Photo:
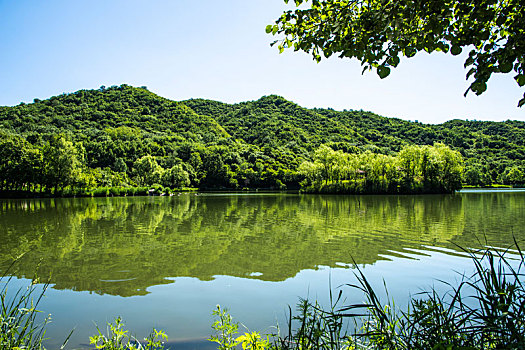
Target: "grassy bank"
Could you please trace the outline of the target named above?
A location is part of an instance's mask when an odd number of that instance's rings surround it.
[[[114,186],[112,187],[99,187],[91,189],[85,189],[67,188],[59,192],[20,191],[11,190],[9,191],[0,191],[0,198],[41,198],[72,197],[104,197],[133,196],[164,195],[168,196],[184,192],[195,192],[199,189],[186,187],[182,188],[174,188],[158,186],[138,187],[122,187]]]

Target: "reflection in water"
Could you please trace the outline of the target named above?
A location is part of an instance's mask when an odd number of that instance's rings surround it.
[[[512,236],[522,237],[525,220],[525,193],[464,193],[455,195],[407,196],[330,196],[266,194],[256,195],[184,195],[172,197],[147,197],[13,200],[0,202],[0,269],[3,273],[16,257],[21,257],[8,273],[20,277],[32,278],[36,270],[41,279],[49,279],[56,289],[67,289],[123,296],[145,295],[148,287],[173,282],[169,277],[195,277],[201,280],[210,280],[218,274],[270,281],[282,281],[305,269],[351,263],[353,258],[358,264],[373,264],[390,256],[402,256],[413,251],[440,248],[457,249],[456,245],[474,248],[486,245],[505,247],[512,245]]]

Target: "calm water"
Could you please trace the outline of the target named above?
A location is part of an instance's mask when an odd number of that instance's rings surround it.
[[[334,287],[353,281],[352,259],[363,268],[366,274],[379,288],[385,278],[391,297],[401,300],[434,284],[441,288],[437,279],[452,281],[458,278],[457,272],[471,272],[470,262],[457,246],[469,248],[493,247],[504,248],[512,246],[513,236],[525,241],[525,192],[501,191],[470,191],[453,195],[409,196],[326,196],[282,194],[187,194],[173,197],[8,200],[0,201],[0,272],[4,273],[15,257],[20,259],[7,273],[18,278],[12,284],[23,286],[35,275],[52,285],[39,308],[46,313],[52,313],[53,321],[48,330],[48,345],[52,348],[60,344],[71,329],[76,328],[68,348],[81,348],[96,331],[95,324],[100,326],[120,315],[138,337],[146,336],[152,327],[163,328],[178,348],[203,348],[207,343],[203,340],[211,334],[212,312],[217,303],[229,308],[234,318],[253,330],[270,332],[277,322],[283,325],[287,305],[294,305],[300,295],[326,300],[330,283]],[[362,298],[351,291],[344,289],[349,299]]]

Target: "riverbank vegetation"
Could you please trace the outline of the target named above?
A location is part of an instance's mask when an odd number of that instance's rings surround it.
[[[303,108],[278,96],[266,96],[256,101],[232,104],[200,99],[176,102],[158,96],[146,89],[122,85],[94,90],[82,90],[12,107],[0,107],[0,189],[3,195],[33,194],[58,196],[71,195],[116,195],[135,191],[144,194],[140,187],[170,189],[197,188],[203,190],[282,189],[304,189],[308,191],[383,193],[452,191],[461,183],[476,186],[500,184],[515,186],[525,183],[525,123],[517,121],[493,122],[452,120],[442,124],[434,125],[383,117],[364,111]],[[422,167],[417,175],[396,162],[412,155],[411,163],[424,161],[426,156],[443,155],[446,149],[451,150],[456,162],[464,161],[464,171],[454,171],[453,179],[442,180],[451,174],[440,173],[444,168],[437,166],[438,173],[425,173]],[[319,160],[319,153],[330,151],[344,153],[354,169],[342,173],[346,179],[330,173],[337,181],[325,177],[323,186],[315,185],[319,177],[306,168]],[[375,171],[383,163],[388,164],[383,170]],[[370,168],[367,159],[374,163],[374,169]]]
[[[327,146],[322,146],[314,152],[313,161],[305,161],[299,166],[298,171],[305,179],[301,184],[304,192],[323,193],[451,193],[461,188],[461,177],[463,169],[462,156],[457,152],[442,144],[436,144],[432,146],[404,146],[397,155],[390,155],[376,154],[369,151],[357,154],[344,152],[340,150],[336,151]]]
[[[218,349],[234,349],[241,345],[243,349],[415,349],[522,349],[525,345],[525,286],[523,282],[524,255],[516,242],[516,247],[506,252],[488,249],[484,251],[469,252],[476,271],[472,276],[463,275],[458,285],[450,285],[450,290],[443,294],[433,290],[420,293],[410,298],[407,309],[400,309],[392,302],[384,303],[358,267],[355,271],[357,282],[345,286],[358,289],[363,293],[364,301],[348,304],[344,298],[342,289],[335,295],[330,294],[330,305],[326,307],[306,299],[300,300],[295,317],[290,309],[288,325],[283,334],[278,326],[276,333],[262,336],[257,332],[246,332],[238,337],[238,325],[227,311],[218,306],[214,313],[217,318],[212,327],[216,333],[209,340],[218,343]],[[10,295],[6,294],[9,283],[5,283],[0,292],[1,309],[0,314],[1,327],[0,340],[2,348],[41,349],[44,338],[46,321],[40,325],[36,323],[37,305],[46,288],[37,297],[36,303],[32,299],[35,289],[34,285]],[[109,324],[107,334],[99,330],[90,339],[90,343],[101,349],[161,349],[167,337],[162,331],[155,330],[141,343],[124,329],[121,319],[117,318],[115,323]]]
[[[37,287],[33,284],[29,285],[25,290],[23,289],[16,291],[12,295],[8,295],[8,288],[11,278],[3,276],[0,279],[1,286],[0,291],[0,349],[41,349],[45,333],[45,328],[51,318],[49,316],[41,320],[37,320],[38,311],[37,310],[38,305],[43,296],[47,286],[45,285],[41,291],[37,291]]]

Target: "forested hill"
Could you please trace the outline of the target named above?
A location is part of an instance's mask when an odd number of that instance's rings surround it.
[[[435,125],[384,117],[370,112],[352,110],[338,111],[331,109],[307,109],[278,96],[265,96],[258,100],[231,105],[215,101],[196,99],[183,101],[197,113],[211,115],[232,135],[262,147],[269,144],[282,146],[307,153],[323,144],[328,144],[331,148],[348,152],[359,152],[370,150],[375,153],[390,154],[397,152],[406,144],[431,145],[435,143],[443,143],[460,152],[465,159],[465,174],[472,177],[465,182],[476,185],[505,182],[503,174],[516,166],[523,172],[525,164],[525,121],[510,121],[501,122],[454,120]]]
[[[522,184],[525,164],[525,123],[516,121],[488,122],[453,120],[436,126],[383,117],[370,112],[358,111],[337,111],[330,109],[307,109],[278,96],[266,96],[254,101],[232,104],[200,99],[177,102],[163,98],[143,88],[122,85],[113,87],[79,91],[12,107],[0,107],[0,187],[7,189],[35,188],[44,189],[74,187],[149,185],[158,184],[171,187],[190,186],[204,188],[297,188],[306,175],[298,168],[307,161],[318,161],[316,153],[323,145],[338,154],[379,154],[394,156],[409,145],[432,145],[442,143],[461,153],[466,161],[462,182],[477,185],[503,183]],[[356,164],[353,172],[362,170]]]
[[[343,144],[333,146],[342,148],[354,145],[362,149],[373,149],[377,152],[397,152],[405,144],[431,145],[437,142],[444,143],[459,150],[465,155],[472,153],[469,149],[489,148],[493,151],[504,149],[517,152],[510,159],[524,158],[525,122],[517,121],[495,122],[455,120],[436,125],[407,121],[400,119],[383,117],[370,112],[352,110],[348,111],[336,111],[332,109],[306,109],[279,96],[265,96],[258,100],[231,105],[215,101],[199,99],[182,101],[197,113],[214,117],[230,134],[261,146],[269,142],[281,145],[294,142],[306,148],[310,145],[316,148],[319,144],[331,142]]]
[[[74,93],[57,96],[43,101],[36,99],[30,104],[23,104],[13,107],[3,107],[0,111],[0,120],[4,128],[13,130],[19,133],[37,132],[42,133],[79,133],[88,135],[113,128],[122,127],[132,128],[141,133],[163,136],[168,135],[177,135],[181,139],[189,139],[193,141],[202,140],[206,142],[220,137],[228,137],[227,133],[220,127],[214,119],[206,116],[198,115],[184,104],[163,98],[145,89],[123,85],[119,87],[103,88],[96,90],[81,90]]]

